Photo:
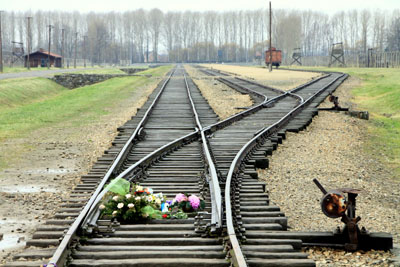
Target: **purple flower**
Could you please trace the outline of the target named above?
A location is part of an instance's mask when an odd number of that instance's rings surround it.
[[[199,208],[200,204],[200,200],[197,196],[193,195],[191,195],[188,199],[193,209],[196,210]]]
[[[180,193],[178,194],[177,194],[175,198],[176,202],[180,203],[181,202],[183,201],[187,201],[187,198],[184,194]]]

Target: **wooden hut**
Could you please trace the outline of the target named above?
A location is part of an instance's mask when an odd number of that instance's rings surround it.
[[[30,67],[46,67],[47,65],[48,57],[50,60],[50,66],[57,67],[61,67],[62,61],[62,57],[59,55],[52,53],[50,53],[50,57],[48,51],[42,50],[44,49],[39,49],[39,50],[30,54],[29,55],[29,61]],[[25,55],[25,67],[27,67],[28,55]]]

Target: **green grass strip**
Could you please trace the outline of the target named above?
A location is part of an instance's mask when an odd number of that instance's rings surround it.
[[[130,77],[114,78],[103,82],[71,90],[61,89],[54,83],[50,81],[53,85],[53,89],[47,88],[49,94],[37,95],[35,100],[27,100],[28,92],[22,93],[16,96],[0,96],[0,100],[4,103],[0,106],[0,141],[8,138],[25,136],[34,130],[44,127],[68,123],[74,126],[78,126],[87,123],[92,120],[96,120],[100,116],[108,114],[110,109],[127,98],[131,94],[133,90],[150,82],[149,78],[136,76]],[[169,70],[172,66],[165,66],[158,68],[149,70],[146,74],[154,74],[154,76],[161,76]],[[38,78],[18,80],[24,85],[28,82],[38,80],[44,84],[43,80]],[[23,99],[24,104],[17,104],[19,99]],[[12,104],[7,103],[6,99],[12,99]],[[28,85],[24,90],[31,90],[31,86]],[[10,92],[9,88],[3,92]]]

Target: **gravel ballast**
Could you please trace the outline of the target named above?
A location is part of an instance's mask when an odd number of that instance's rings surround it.
[[[316,77],[321,76],[321,74],[314,72],[308,72],[294,71],[275,69],[271,72],[266,68],[262,68],[261,66],[241,66],[218,64],[203,64],[202,66],[209,68],[213,68],[219,70],[227,72],[233,75],[236,75],[242,78],[247,79],[255,80],[259,83],[268,86],[277,88],[283,90],[289,90],[294,88],[307,82]]]
[[[323,195],[311,180],[316,177],[327,190],[348,187],[364,190],[357,198],[357,215],[361,216],[360,226],[365,226],[370,232],[388,232],[393,235],[395,243],[399,243],[400,231],[400,182],[393,178],[393,174],[380,163],[379,154],[372,154],[364,149],[368,139],[367,126],[369,122],[348,116],[343,113],[320,111],[318,116],[313,119],[313,123],[304,131],[297,134],[288,133],[286,139],[271,156],[269,170],[258,170],[260,179],[265,181],[270,192],[270,199],[280,207],[289,219],[288,223],[291,231],[330,231],[338,226],[343,227],[339,219],[330,219],[321,212],[319,201]],[[320,266],[389,266],[389,259],[393,255],[379,251],[347,253],[340,250],[314,248],[308,250]],[[335,94],[340,96],[341,104],[351,102],[349,91],[358,81],[351,79],[341,86]],[[330,102],[325,101],[321,106],[332,106]]]
[[[253,105],[253,101],[251,100],[250,96],[246,94],[242,94],[222,83],[214,79],[214,77],[205,75],[196,69],[186,64],[185,68],[186,70],[193,80],[193,81],[200,90],[202,94],[206,99],[209,104],[221,120],[225,119],[243,110],[244,109]]]

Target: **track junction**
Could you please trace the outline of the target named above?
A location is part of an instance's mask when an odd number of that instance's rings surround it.
[[[32,239],[26,243],[30,248],[14,257],[15,261],[4,266],[80,266],[227,266],[315,266],[314,262],[301,252],[302,241],[283,234],[287,229],[287,219],[277,206],[270,202],[265,182],[258,181],[256,168],[268,168],[268,158],[285,137],[287,131],[298,132],[305,128],[318,112],[317,106],[346,79],[347,75],[339,73],[329,73],[287,92],[257,84],[253,81],[235,78],[224,72],[198,67],[205,75],[216,76],[218,81],[252,97],[255,105],[224,120],[220,121],[182,66],[176,66],[154,91],[137,115],[118,129],[119,133],[113,144],[82,179],[82,183],[76,186],[53,219],[37,229]],[[121,225],[100,219],[98,207],[105,193],[104,186],[117,176],[153,188],[155,193],[161,192],[169,199],[182,192],[200,195],[206,200],[206,210],[185,220],[153,220],[146,224]],[[52,259],[44,262],[43,257]]]

